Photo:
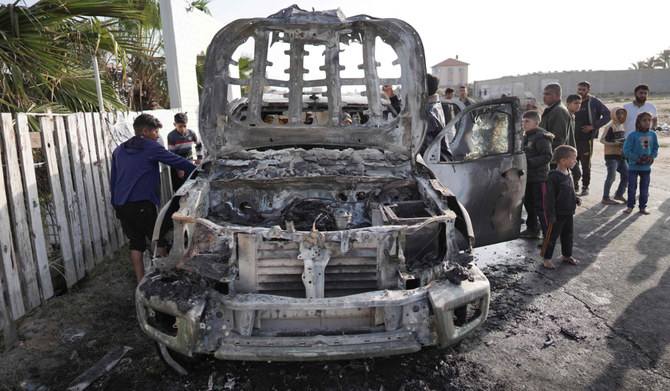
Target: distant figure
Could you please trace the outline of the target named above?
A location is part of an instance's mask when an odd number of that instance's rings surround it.
[[[648,198],[648,192],[650,181],[651,166],[658,154],[659,145],[656,133],[650,129],[652,122],[652,113],[644,112],[637,115],[636,124],[636,131],[630,133],[626,138],[623,148],[623,152],[629,163],[628,192],[627,208],[623,212],[630,215],[635,205],[635,201],[638,175],[640,177],[639,211],[642,214],[648,215],[649,213],[646,209]]]
[[[384,85],[383,87],[382,85],[382,90],[387,97],[389,98],[391,105],[395,111],[394,117],[396,116],[400,113],[401,109],[401,105],[399,97],[396,95],[391,85]]]
[[[444,113],[445,121],[445,125],[449,123],[455,116],[454,104],[444,103],[442,106]],[[449,86],[445,91],[445,100],[449,100],[454,98],[455,90]]]
[[[550,132],[555,136],[552,143],[552,150],[556,150],[560,145],[570,144],[569,134],[568,136],[571,119],[569,112],[561,100],[561,85],[556,83],[546,85],[543,92],[543,98],[544,104],[548,106],[544,111],[542,115],[542,119],[539,126]]]
[[[540,238],[540,230],[546,233],[546,225],[542,213],[542,188],[547,178],[550,162],[552,158],[552,154],[551,143],[554,136],[542,128],[538,126],[540,122],[540,117],[537,111],[529,111],[523,114],[522,123],[524,134],[523,142],[525,155],[527,163],[527,176],[525,193],[523,203],[527,213],[526,225],[527,229],[519,233],[519,237],[524,238],[536,239]],[[538,217],[540,222],[538,225]]]
[[[437,92],[439,83],[439,79],[433,75],[427,73],[426,84],[427,82],[428,104],[428,124],[424,141],[419,152],[422,156],[426,149],[440,132],[441,132],[445,125],[444,113]],[[454,159],[446,141],[441,143],[440,144],[440,161],[450,161]]]
[[[553,159],[557,164],[557,168],[549,172],[546,187],[545,196],[543,203],[548,225],[541,252],[543,268],[555,269],[552,259],[555,245],[559,236],[561,243],[562,261],[574,265],[579,265],[578,261],[572,257],[573,239],[574,234],[573,217],[577,205],[581,205],[581,200],[576,195],[569,171],[577,162],[577,150],[569,145],[561,145],[554,151]]]
[[[604,154],[607,171],[607,175],[604,186],[603,197],[601,203],[608,205],[618,205],[617,200],[626,203],[628,202],[623,196],[627,186],[628,170],[628,166],[623,154],[623,145],[625,138],[625,133],[623,125],[626,119],[627,113],[623,107],[614,107],[612,110],[611,121],[603,126],[600,138],[600,142],[604,144]],[[614,199],[610,199],[610,189],[615,180],[617,171],[620,175],[620,181],[614,196]]]
[[[129,240],[130,256],[138,283],[144,275],[143,253],[146,249],[146,240],[152,238],[157,215],[156,207],[160,204],[159,190],[159,161],[188,174],[194,170],[195,166],[182,157],[168,151],[156,141],[158,137],[158,130],[162,125],[159,120],[148,114],[140,114],[132,124],[136,135],[116,148],[112,155],[112,163],[110,179],[111,202],[120,221],[124,233]],[[165,254],[164,245],[159,242],[157,252]]]
[[[590,90],[590,83],[586,81],[578,82],[577,94],[581,96],[581,105],[579,110],[575,114],[575,134],[576,148],[578,152],[578,161],[581,166],[581,174],[578,170],[573,172],[574,176],[575,189],[578,189],[580,177],[582,180],[582,189],[581,196],[585,196],[589,194],[591,160],[593,153],[593,140],[598,137],[598,131],[600,127],[610,121],[610,110],[596,97],[589,94]]]
[[[460,85],[459,88],[459,99],[466,107],[474,103],[475,103],[475,101],[468,97],[468,93],[467,88],[465,85]],[[455,109],[455,114],[459,114],[460,110],[457,106]]]
[[[576,94],[572,94],[567,97],[566,102],[566,107],[570,116],[570,124],[568,130],[567,142],[566,144],[574,147],[576,146],[575,137],[575,113],[580,109],[582,101],[580,95]],[[578,158],[578,162],[571,171],[574,179],[576,177],[581,177],[581,172],[579,166],[579,156]],[[579,191],[576,181],[575,184],[575,192]]]
[[[168,150],[173,153],[178,155],[188,160],[192,160],[192,146],[195,145],[196,151],[196,155],[195,164],[197,165],[201,162],[202,156],[202,146],[193,130],[187,129],[188,121],[187,113],[178,113],[174,115],[174,124],[175,128],[169,133],[167,138],[168,142]],[[174,169],[170,169],[172,188],[175,193],[187,179],[183,171]]]
[[[652,130],[657,128],[657,110],[655,105],[647,101],[650,90],[649,86],[646,84],[638,84],[634,90],[634,101],[626,104],[622,107],[627,111],[627,118],[624,124],[624,128],[627,135],[636,130],[636,120],[639,113],[648,112],[653,115],[651,125]]]

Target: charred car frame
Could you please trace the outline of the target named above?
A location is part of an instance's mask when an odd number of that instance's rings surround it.
[[[403,21],[360,16],[345,18],[340,11],[308,12],[293,6],[267,18],[239,20],[228,25],[215,36],[208,51],[200,114],[200,131],[209,155],[176,195],[181,207],[174,215],[173,247],[168,258],[157,257],[136,291],[137,313],[142,330],[159,343],[166,360],[172,361],[166,348],[184,355],[211,354],[220,359],[251,360],[314,360],[368,357],[416,352],[424,346],[446,347],[469,335],[485,321],[489,304],[489,282],[471,262],[475,234],[467,210],[429,168],[431,157],[416,158],[426,130],[427,103],[423,47],[416,31]],[[247,79],[237,77],[233,52],[248,40],[253,41],[253,74]],[[396,54],[394,78],[378,75],[377,46],[385,45]],[[359,77],[342,77],[341,53],[355,45],[360,54]],[[287,60],[286,77],[272,76],[269,49],[283,43]],[[321,50],[311,54],[322,60],[322,77],[308,79],[304,63],[308,44]],[[381,88],[385,83],[400,87],[403,108],[397,114],[385,100]],[[509,153],[514,156],[518,119],[509,108]],[[230,100],[229,91],[236,88],[246,90],[244,98]],[[363,95],[348,99],[351,86]],[[521,199],[506,214],[517,214]],[[450,125],[459,127],[468,121],[455,120]],[[343,122],[344,114],[354,119],[350,125]]]

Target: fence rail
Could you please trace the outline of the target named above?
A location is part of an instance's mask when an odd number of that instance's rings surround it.
[[[126,241],[110,204],[109,177],[112,151],[118,141],[110,132],[111,125],[125,118],[124,114],[98,113],[80,113],[64,115],[35,115],[1,113],[0,172],[0,327],[7,330],[11,323],[54,295],[54,281],[63,278],[68,289],[96,265],[119,249]]]

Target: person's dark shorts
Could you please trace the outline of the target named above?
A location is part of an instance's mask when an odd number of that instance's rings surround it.
[[[151,241],[157,216],[156,206],[148,200],[129,202],[120,206],[115,206],[116,216],[121,222],[122,228],[124,233],[129,240],[129,247],[131,250],[144,251],[147,247],[147,240]]]

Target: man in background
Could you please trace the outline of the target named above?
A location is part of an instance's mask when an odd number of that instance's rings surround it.
[[[627,111],[627,116],[624,125],[626,136],[636,130],[635,122],[638,114],[644,112],[648,112],[652,114],[652,119],[651,128],[652,130],[656,129],[658,125],[657,110],[654,104],[647,102],[647,100],[650,89],[647,84],[638,84],[634,90],[634,95],[635,99],[631,102],[624,105],[623,108]]]
[[[581,172],[578,170],[573,170],[573,176],[576,193],[578,191],[580,177],[582,180],[582,189],[581,196],[585,196],[589,194],[591,160],[593,152],[593,141],[598,135],[599,128],[610,121],[610,110],[605,106],[601,100],[596,97],[589,94],[590,90],[590,83],[586,81],[578,82],[577,94],[581,97],[581,104],[579,109],[575,114],[575,123],[574,134],[578,156],[578,165],[581,165]]]

